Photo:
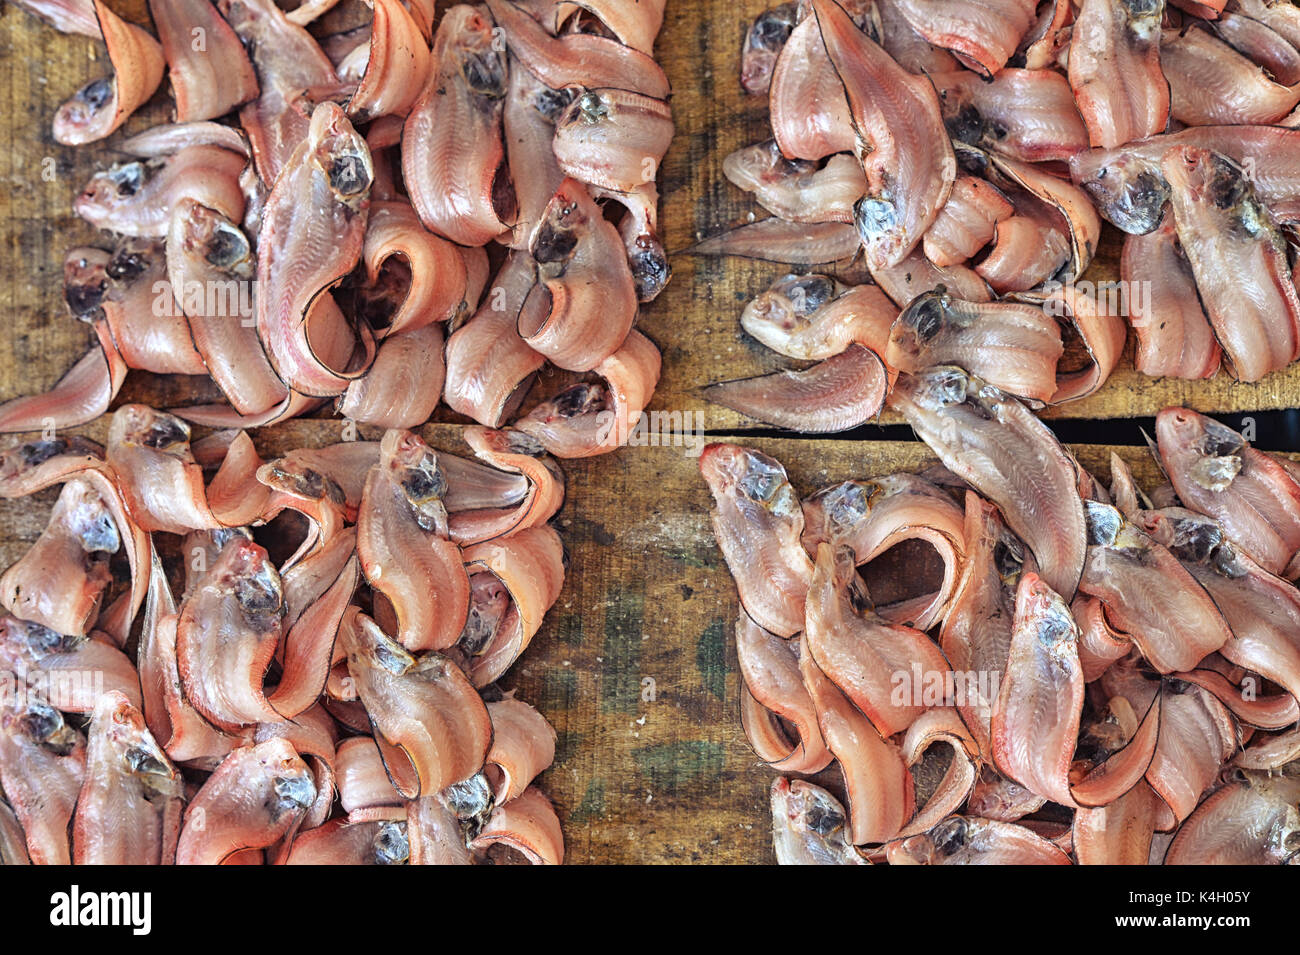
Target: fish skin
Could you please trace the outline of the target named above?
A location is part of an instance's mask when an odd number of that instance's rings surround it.
[[[1077,464],[1046,426],[1020,402],[975,379],[957,367],[941,366],[913,375],[901,375],[889,399],[890,406],[899,411],[950,470],[1000,507],[1009,527],[1023,540],[1037,560],[1041,577],[1066,600],[1072,600],[1082,574],[1086,551],[1086,530],[1083,505],[1077,490]]]
[[[767,423],[801,432],[824,433],[843,431],[865,424],[878,414],[884,402],[888,388],[888,375],[885,364],[876,353],[857,344],[850,344],[846,350],[801,371],[786,370],[752,378],[718,383],[706,387],[703,392],[710,400]]]
[[[1160,163],[1170,187],[1170,200],[1181,247],[1188,257],[1204,307],[1236,378],[1255,382],[1270,372],[1280,370],[1300,356],[1300,300],[1288,262],[1286,242],[1243,171],[1222,156],[1201,148],[1185,145],[1169,150]],[[1235,276],[1235,281],[1224,281],[1223,276]]]
[[[1093,147],[1111,148],[1164,131],[1168,122],[1170,106],[1169,86],[1160,68],[1161,21],[1165,0],[1084,0],[1077,14],[1071,37],[1068,76]]]
[[[925,633],[911,627],[891,623],[875,612],[865,594],[865,587],[855,570],[853,553],[847,547],[820,544],[806,604],[804,640],[818,668],[869,718],[882,737],[891,737],[909,728],[927,709],[921,701],[924,685],[945,679],[949,669],[947,660]],[[912,688],[910,700],[898,698],[897,673],[911,674],[919,668],[918,686]]]
[[[861,30],[834,0],[814,0],[813,9],[830,58],[844,86],[857,139],[857,151],[867,177],[868,193],[855,207],[855,218],[870,268],[895,266],[910,253],[933,223],[950,194],[958,167],[942,117],[938,96],[930,79],[909,74]]]
[[[804,524],[803,510],[781,463],[757,451],[730,444],[712,444],[705,448],[700,457],[700,470],[714,497],[713,529],[724,557],[734,577],[746,612],[759,626],[781,637],[790,637],[804,629],[804,603],[814,567],[800,541]]]
[[[993,756],[998,768],[1027,789],[1056,803],[1072,807],[1076,804],[1069,785],[1069,771],[1077,740],[1084,696],[1084,682],[1078,654],[1079,630],[1065,602],[1034,573],[1023,574],[1017,589],[1015,615],[1006,670],[991,718],[991,740]]]
[[[1156,439],[1161,462],[1184,505],[1218,521],[1231,541],[1270,573],[1293,579],[1300,575],[1295,559],[1300,546],[1300,482],[1275,458],[1251,447],[1238,432],[1189,408],[1164,408],[1156,418]]]
[[[1190,264],[1179,248],[1172,213],[1166,211],[1158,227],[1151,234],[1126,236],[1120,262],[1121,280],[1129,288],[1145,287],[1149,292],[1130,299],[1129,320],[1138,340],[1134,363],[1137,370],[1152,377],[1211,378],[1219,369],[1222,352],[1200,299]]]
[[[1029,0],[905,0],[895,0],[895,6],[914,31],[933,46],[950,51],[965,65],[983,79],[995,78],[1007,63],[1034,21],[1037,4]]]

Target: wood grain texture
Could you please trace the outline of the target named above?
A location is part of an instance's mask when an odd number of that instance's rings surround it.
[[[540,780],[563,820],[570,861],[577,863],[752,863],[773,861],[766,794],[773,775],[748,748],[739,720],[740,681],[732,636],[739,605],[732,579],[716,547],[709,523],[710,496],[698,473],[697,459],[682,448],[629,448],[616,455],[565,464],[568,496],[556,522],[572,561],[562,594],[525,656],[499,683],[540,708],[559,733],[556,764]],[[920,443],[761,439],[744,442],[782,461],[801,496],[836,481],[922,468],[938,460]],[[52,489],[25,501],[0,501],[0,567],[17,559],[40,533],[57,492]],[[299,421],[257,433],[254,440],[264,457],[340,440],[335,423]],[[1145,488],[1159,483],[1158,469],[1144,448],[1116,448]],[[440,450],[467,455],[457,425],[439,424],[424,428],[425,439]],[[1081,463],[1108,483],[1110,448],[1082,444],[1073,448]],[[83,431],[91,437],[103,438],[103,421]],[[362,438],[379,434],[362,428]]]
[[[772,862],[766,794],[771,778],[746,745],[739,723],[739,682],[731,633],[739,604],[708,525],[709,496],[692,457],[683,448],[628,448],[613,456],[565,464],[569,494],[557,521],[572,561],[565,590],[525,657],[502,682],[541,708],[560,733],[557,762],[541,782],[558,806],[573,863]],[[675,278],[663,296],[643,313],[642,327],[664,350],[664,376],[652,408],[701,411],[709,429],[730,430],[744,419],[702,401],[697,390],[710,381],[760,372],[776,363],[738,330],[740,308],[782,270],[770,264],[697,258],[681,253],[701,237],[746,220],[753,204],[721,176],[721,161],[729,151],[767,136],[764,105],[742,94],[735,74],[747,21],[765,5],[764,0],[670,0],[659,55],[673,83],[677,137],[663,167],[665,245],[674,253]],[[58,35],[9,5],[0,7],[0,139],[7,148],[0,160],[0,305],[6,322],[0,337],[0,399],[48,388],[92,342],[89,330],[68,317],[61,298],[61,261],[66,248],[101,238],[71,214],[71,200],[94,170],[118,157],[111,144],[73,151],[52,142],[48,125],[60,101],[108,67],[92,40]],[[1300,374],[1239,391],[1225,381],[1195,386],[1139,380],[1130,370],[1117,375],[1102,396],[1070,407],[1069,414],[1145,415],[1174,400],[1208,411],[1300,405]],[[785,463],[802,494],[833,481],[925,466],[933,456],[919,443],[771,440],[752,443]],[[56,491],[22,501],[0,501],[0,567],[11,563],[41,533]],[[265,456],[340,440],[342,422],[308,419],[257,432],[254,440]],[[189,398],[184,383],[132,374],[121,398],[165,406]],[[435,447],[467,454],[455,425],[441,422],[424,429]],[[133,132],[165,119],[170,110],[165,88],[126,129]],[[1144,450],[1124,448],[1141,482],[1153,483],[1154,470]],[[1082,446],[1079,458],[1105,478],[1107,451]],[[144,1],[112,2],[114,9],[142,23]],[[102,420],[83,431],[103,439]]]
[[[770,137],[765,99],[745,95],[738,82],[740,48],[750,19],[768,5],[768,0],[670,0],[657,51],[672,84],[676,137],[663,163],[661,219],[664,245],[672,255],[674,278],[661,297],[643,309],[639,325],[664,351],[664,372],[651,408],[702,413],[710,430],[754,425],[753,420],[704,400],[699,390],[708,383],[767,372],[790,364],[741,332],[739,318],[743,305],[788,270],[784,266],[735,258],[696,257],[688,251],[698,240],[767,214],[722,175],[722,161],[729,152]],[[0,400],[51,386],[92,343],[90,329],[68,317],[61,295],[61,259],[76,244],[104,244],[104,237],[71,214],[71,201],[94,171],[124,157],[112,147],[125,136],[166,120],[172,110],[166,80],[150,104],[107,142],[78,150],[60,146],[50,136],[50,123],[57,106],[84,83],[109,69],[100,45],[84,37],[62,36],[10,5],[0,6],[0,143],[7,147],[0,161],[0,266],[5,277],[0,293],[7,328],[0,338],[0,368],[16,370],[0,379]],[[1300,364],[1253,384],[1235,382],[1223,374],[1205,383],[1149,378],[1132,369],[1132,342],[1126,355],[1107,385],[1096,395],[1044,412],[1048,417],[1107,418],[1150,415],[1170,404],[1186,404],[1206,413],[1300,407]],[[121,397],[162,406],[193,402],[193,383],[132,373]],[[1109,225],[1088,279],[1099,283],[1117,278],[1120,235]],[[528,404],[564,387],[572,376],[553,372],[543,376]],[[147,23],[145,0],[113,0],[113,8],[135,22]],[[357,18],[347,1],[328,18],[333,30],[351,25]],[[442,407],[436,421],[462,421]],[[899,416],[886,411],[881,423],[899,423]],[[217,395],[214,388],[198,397],[205,401]]]
[[[746,95],[739,84],[739,57],[747,25],[773,0],[668,0],[668,20],[658,49],[674,88],[673,105],[678,134],[663,165],[665,244],[675,255],[673,284],[643,317],[643,327],[665,352],[665,371],[653,408],[705,409],[711,430],[755,425],[754,420],[703,400],[698,391],[706,383],[761,374],[792,365],[742,332],[738,321],[743,305],[791,269],[784,266],[735,258],[707,258],[690,255],[686,250],[702,238],[768,215],[757,203],[723,177],[721,161],[734,150],[771,138],[765,98]],[[1102,418],[1148,416],[1171,404],[1184,404],[1206,413],[1300,407],[1300,364],[1252,384],[1235,382],[1225,374],[1200,382],[1148,378],[1132,368],[1133,338],[1119,367],[1098,394],[1045,411],[1045,417]],[[1098,256],[1084,278],[1097,283],[1117,280],[1122,235],[1107,223]],[[886,424],[901,423],[901,417],[887,410],[879,421]]]

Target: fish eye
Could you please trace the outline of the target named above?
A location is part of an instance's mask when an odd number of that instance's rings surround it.
[[[101,109],[112,99],[114,91],[114,81],[110,78],[104,77],[93,81],[82,88],[76,95],[77,99],[87,104],[92,110],[97,111]]]
[[[582,94],[576,102],[578,114],[586,123],[595,124],[608,117],[609,109],[600,96],[596,93],[588,91]]]
[[[383,865],[405,864],[409,859],[410,854],[409,837],[406,824],[398,822],[387,822],[382,825],[373,842],[376,862]]]
[[[468,87],[474,92],[490,98],[499,98],[505,95],[505,78],[499,56],[495,53],[474,53],[465,58],[462,69]]]
[[[141,747],[136,746],[129,749],[124,756],[131,773],[138,775],[171,775],[168,767],[153,754]]]
[[[969,826],[965,820],[959,817],[955,817],[941,823],[931,830],[931,838],[936,848],[945,855],[953,855],[966,844]]]
[[[141,444],[152,449],[160,450],[189,440],[190,434],[189,427],[175,417],[160,415],[150,423],[141,440]]]
[[[114,256],[107,266],[105,271],[109,278],[119,282],[131,282],[146,272],[149,266],[149,259],[142,253],[130,248],[121,248]]]
[[[219,223],[215,229],[204,253],[204,257],[207,262],[219,268],[228,268],[248,257],[251,250],[247,239],[241,231],[224,223]]]
[[[944,310],[944,303],[941,295],[931,294],[919,299],[908,311],[908,321],[914,328],[918,338],[923,342],[928,341],[938,334],[943,324]]]
[[[341,196],[349,197],[360,194],[370,187],[371,179],[363,157],[355,153],[346,153],[332,158],[329,170],[329,180],[331,188]]]
[[[555,90],[551,89],[545,89],[539,91],[533,98],[533,108],[543,115],[551,122],[555,122],[574,99],[575,93],[572,89]]]
[[[898,226],[898,211],[892,202],[878,197],[864,197],[855,205],[855,224],[864,240],[869,241]]]
[[[262,613],[277,610],[281,605],[282,601],[279,582],[266,572],[240,577],[235,588],[235,597],[242,608],[251,613]]]
[[[113,166],[105,175],[108,180],[115,187],[118,197],[129,197],[136,194],[142,187],[145,179],[145,169],[143,164],[137,161]]]

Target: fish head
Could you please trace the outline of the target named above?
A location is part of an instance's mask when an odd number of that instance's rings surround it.
[[[116,412],[110,424],[109,441],[110,447],[137,447],[154,451],[192,463],[193,457],[190,448],[191,431],[189,425],[179,417],[139,404],[122,405]]]
[[[1212,565],[1216,562],[1216,552],[1223,547],[1232,548],[1221,525],[1213,519],[1182,508],[1171,507],[1156,511],[1143,511],[1136,522],[1156,541],[1166,547],[1184,563]]]
[[[629,261],[638,300],[642,302],[651,301],[659,295],[666,286],[672,274],[667,254],[658,239],[647,233],[637,238],[635,251],[631,253]]]
[[[488,820],[496,806],[494,791],[485,773],[479,772],[466,779],[447,787],[440,795],[442,800],[455,815],[465,829],[475,837]]]
[[[841,290],[838,283],[828,276],[817,274],[803,275],[786,275],[746,305],[740,321],[745,331],[766,346],[784,354],[790,347],[791,339],[807,327],[816,313],[836,298]]]
[[[1242,435],[1218,421],[1185,408],[1166,408],[1159,413],[1156,420],[1156,439],[1161,458],[1169,472],[1183,472],[1200,487],[1215,492],[1223,491],[1230,485],[1242,468],[1242,453],[1248,446]]]
[[[508,91],[508,71],[505,48],[497,38],[493,22],[476,9],[466,9],[453,23],[456,28],[452,34],[448,54],[457,65],[466,86],[476,96],[488,102],[504,99]]]
[[[50,654],[71,652],[87,639],[81,636],[61,634],[39,623],[24,620],[7,613],[0,616],[0,655],[17,654],[20,658],[29,657],[38,661]]]
[[[242,535],[232,535],[222,548],[216,561],[210,566],[207,579],[212,586],[233,596],[240,611],[261,628],[282,616],[284,609],[283,585],[276,567],[263,547]]]
[[[895,846],[889,857],[890,864],[919,865],[930,865],[941,864],[943,859],[960,853],[971,837],[971,826],[962,816],[952,816],[942,821],[927,832],[909,837]]]
[[[916,374],[899,376],[898,386],[906,391],[915,402],[924,408],[937,411],[965,403],[979,383],[960,367],[948,365],[928,368]]]
[[[304,501],[325,502],[340,506],[346,502],[345,492],[333,478],[302,460],[287,456],[263,465],[255,472],[259,482],[273,490]]]
[[[1158,37],[1164,13],[1165,3],[1161,0],[1122,0],[1118,5],[1128,21],[1128,29],[1141,40],[1148,41]]]
[[[437,453],[413,432],[393,428],[386,433],[381,443],[381,458],[379,467],[388,473],[389,479],[396,484],[422,529],[446,534],[447,512],[443,499],[447,492],[447,479],[439,465]]]
[[[348,655],[349,669],[356,673],[355,668],[374,671],[381,670],[393,676],[402,676],[416,666],[416,659],[400,644],[391,638],[368,616],[357,613],[354,626],[341,628],[340,632],[344,639],[344,649]]]
[[[879,486],[871,482],[854,480],[840,483],[820,490],[803,502],[806,536],[811,539],[815,534],[817,540],[834,541],[841,538],[866,518],[879,491]]]
[[[104,738],[121,761],[121,767],[126,773],[139,779],[151,792],[172,797],[180,796],[183,783],[178,772],[150,732],[141,713],[121,691],[114,690],[102,694],[96,704],[93,720],[96,728],[103,732]]]
[[[802,509],[798,498],[781,464],[771,457],[751,449],[729,444],[714,444],[705,448],[700,459],[701,470],[716,495],[736,494],[775,516],[783,517],[802,516]]]
[[[118,87],[116,75],[94,79],[82,87],[56,111],[52,126],[55,141],[72,145],[87,141],[87,136],[94,137],[94,131],[110,127],[118,108]]]
[[[1122,513],[1114,506],[1098,501],[1088,500],[1083,502],[1088,534],[1088,542],[1090,546],[1107,546],[1115,544],[1126,522]]]
[[[871,266],[884,268],[897,264],[904,254],[912,237],[909,237],[901,207],[885,190],[878,194],[861,197],[853,206],[853,220]]]
[[[774,184],[816,171],[817,164],[808,160],[787,158],[781,151],[775,140],[768,140],[730,153],[723,159],[723,171],[727,178],[748,191],[767,184]]]
[[[82,744],[81,734],[66,722],[62,713],[44,700],[33,694],[5,694],[0,700],[3,709],[0,713],[0,732],[21,736],[30,744],[39,746],[57,755],[65,756],[70,754]]]
[[[1264,207],[1252,183],[1252,177],[1234,160],[1220,153],[1194,146],[1182,145],[1166,151],[1161,163],[1166,179],[1181,192],[1186,192],[1195,203],[1213,210],[1223,220],[1225,231],[1236,240],[1268,242],[1281,254],[1286,256],[1286,243],[1271,214]]]
[[[100,307],[109,284],[107,268],[111,255],[100,249],[83,247],[70,250],[64,260],[64,297],[71,313],[82,320],[96,319],[101,313]]]
[[[251,278],[255,269],[255,258],[251,244],[241,228],[222,214],[189,198],[184,198],[174,208],[168,243],[178,243],[187,254],[201,259],[215,268],[245,278]]]
[[[889,341],[889,360],[905,370],[921,367],[921,359],[928,345],[951,323],[965,324],[971,320],[971,309],[965,310],[965,315],[953,307],[953,301],[942,285],[916,297],[900,314],[891,327]]]
[[[309,129],[310,159],[316,170],[316,175],[323,177],[335,200],[356,212],[367,204],[374,179],[373,159],[365,139],[357,132],[341,107],[332,101],[325,101],[317,105],[313,111]]]
[[[1032,625],[1040,643],[1053,648],[1065,648],[1075,643],[1079,636],[1079,629],[1068,606],[1062,597],[1034,572],[1023,573],[1016,593],[1016,626]]]
[[[1072,175],[1089,195],[1103,216],[1127,234],[1147,234],[1159,226],[1170,192],[1170,184],[1161,173],[1160,164],[1135,153],[1125,153],[1122,147],[1118,150],[1098,150],[1082,153],[1071,160]]]
[[[591,201],[582,186],[574,180],[566,180],[551,199],[530,243],[530,252],[538,264],[543,280],[553,280],[564,275],[582,240],[591,234],[593,226],[588,211]]]
[[[1173,189],[1191,193],[1201,202],[1224,210],[1235,211],[1253,205],[1253,196],[1243,170],[1222,154],[1197,146],[1183,144],[1167,150],[1161,160],[1161,169],[1165,178]]]
[[[847,813],[837,799],[824,789],[805,780],[777,777],[770,789],[770,804],[772,813],[774,842],[779,861],[784,864],[862,864],[866,861],[850,842]]]
[[[374,862],[379,865],[397,865],[408,864],[410,857],[410,848],[408,827],[406,822],[388,821],[380,824],[371,844]]]
[[[286,740],[272,740],[267,743],[282,743],[284,746],[275,746],[262,757],[263,765],[271,780],[271,797],[266,805],[273,819],[280,819],[285,813],[302,813],[315,802],[317,791],[315,779],[310,769]],[[265,743],[258,748],[269,745]]]
[[[798,5],[793,2],[786,2],[770,8],[759,14],[752,22],[746,36],[741,59],[741,84],[746,91],[755,94],[761,94],[768,89],[777,59],[798,20]]]
[[[107,169],[95,173],[74,201],[74,211],[80,216],[93,224],[109,221],[118,209],[134,200],[160,165],[158,161],[135,161],[115,164]]]
[[[107,554],[116,553],[121,545],[121,537],[111,511],[99,493],[90,483],[80,479],[73,479],[66,484],[61,495],[60,518],[74,538],[80,543],[86,554],[102,553]]]
[[[562,419],[571,419],[608,410],[612,407],[612,396],[607,386],[600,382],[583,382],[570,387],[559,393],[549,404],[552,414]]]
[[[470,582],[470,602],[465,625],[456,646],[468,657],[478,656],[485,652],[509,608],[511,597],[505,585],[497,575],[485,569],[475,573],[471,571]]]

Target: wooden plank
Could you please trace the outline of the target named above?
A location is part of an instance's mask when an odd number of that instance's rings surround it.
[[[773,775],[750,752],[739,722],[739,675],[731,633],[739,608],[731,577],[716,547],[709,524],[710,497],[694,458],[682,448],[646,447],[586,461],[566,462],[568,498],[556,521],[572,561],[563,592],[529,650],[500,684],[541,708],[560,734],[557,761],[541,782],[561,813],[572,861],[592,863],[772,862],[766,794]],[[936,460],[922,443],[761,439],[747,443],[783,461],[801,495],[840,480],[918,469]],[[55,493],[49,490],[31,501],[0,501],[0,567],[16,560],[40,533]],[[338,441],[338,427],[326,422],[294,422],[254,438],[264,456]],[[1117,448],[1146,488],[1158,483],[1158,472],[1145,448]],[[1108,482],[1110,448],[1084,445],[1074,448],[1082,464]],[[467,454],[454,425],[426,427],[425,438],[442,450]]]
[[[759,205],[723,178],[721,162],[731,151],[771,138],[765,99],[744,94],[738,81],[740,49],[749,22],[774,0],[708,0],[700,3],[671,0],[659,53],[674,86],[673,108],[678,133],[663,165],[665,244],[673,253],[674,280],[661,298],[646,310],[641,325],[664,351],[665,370],[652,408],[703,411],[709,428],[722,430],[756,424],[750,418],[704,401],[698,391],[706,383],[760,374],[791,365],[743,333],[738,322],[744,304],[792,269],[772,263],[696,257],[685,251],[701,238],[767,215]],[[1098,394],[1044,412],[1046,417],[1093,418],[1148,416],[1171,404],[1184,404],[1206,413],[1300,407],[1300,364],[1253,384],[1235,382],[1225,374],[1204,382],[1148,378],[1132,368],[1132,340],[1120,366]],[[1084,278],[1097,283],[1117,280],[1121,234],[1108,224],[1098,257]],[[886,411],[880,423],[899,423],[902,418]]]
[[[757,374],[784,366],[784,361],[742,333],[738,320],[743,305],[787,269],[770,263],[696,257],[686,251],[699,239],[766,213],[722,176],[721,161],[731,151],[769,137],[765,100],[745,95],[737,80],[739,53],[747,25],[769,0],[670,0],[658,54],[672,83],[677,136],[662,167],[664,245],[673,253],[674,279],[661,297],[642,310],[641,327],[664,351],[664,372],[652,409],[701,412],[710,430],[753,425],[741,415],[702,400],[699,389],[709,382]],[[82,84],[108,69],[99,45],[84,37],[61,36],[8,4],[0,9],[0,82],[5,108],[0,119],[0,139],[7,147],[0,168],[0,221],[4,222],[0,266],[9,278],[0,289],[9,331],[0,337],[0,369],[22,369],[0,380],[0,400],[49,387],[93,341],[88,328],[68,318],[61,297],[61,263],[65,250],[81,243],[104,244],[104,237],[71,214],[72,199],[95,170],[123,156],[112,149],[120,135],[99,146],[71,149],[53,142],[49,126],[57,106]],[[1131,347],[1121,366],[1099,394],[1046,412],[1047,416],[1081,418],[1149,415],[1169,404],[1186,404],[1206,412],[1259,410],[1300,406],[1300,368],[1295,366],[1255,384],[1237,383],[1223,374],[1208,383],[1146,378],[1132,369]],[[189,402],[192,383],[132,373],[121,398],[163,406]],[[1117,278],[1118,233],[1108,226],[1100,253],[1086,278],[1099,282]],[[128,133],[165,121],[171,108],[166,83],[148,107],[129,121]],[[137,22],[145,22],[145,0],[114,0],[113,7]],[[561,387],[570,377],[554,373],[542,380],[532,400]],[[436,420],[458,420],[443,407]],[[896,423],[901,419],[887,411],[880,422]]]
[[[558,523],[573,557],[573,569],[556,611],[507,683],[516,686],[557,724],[564,742],[558,763],[543,782],[560,804],[574,861],[663,863],[689,861],[728,863],[772,862],[766,790],[774,776],[748,748],[739,720],[740,683],[732,636],[739,605],[731,578],[714,543],[708,517],[710,498],[694,459],[673,448],[629,449],[616,457],[566,464],[570,494]],[[744,442],[782,460],[801,495],[841,480],[922,468],[937,460],[921,443],[762,439]],[[1140,485],[1149,489],[1160,482],[1158,468],[1145,448],[1119,447],[1114,450],[1130,465]],[[1110,482],[1110,447],[1080,445],[1073,448],[1081,463],[1104,482]],[[656,699],[647,701],[638,692],[646,677],[655,680]]]
[[[559,759],[542,783],[558,804],[574,862],[772,861],[765,793],[771,777],[748,749],[739,725],[739,685],[730,631],[737,611],[736,594],[708,530],[709,498],[693,459],[683,448],[628,448],[614,456],[565,464],[570,493],[557,521],[572,560],[564,592],[532,647],[503,683],[541,708],[560,731]],[[0,337],[0,399],[49,387],[89,344],[89,332],[67,317],[61,301],[60,265],[65,248],[98,238],[69,212],[71,200],[94,169],[116,157],[107,147],[70,150],[53,143],[48,126],[58,103],[106,67],[88,39],[60,36],[8,5],[0,8],[0,85],[5,96],[0,138],[9,148],[0,162],[1,267],[7,280],[0,288],[8,328]],[[721,159],[731,150],[766,137],[763,105],[742,96],[735,74],[745,26],[766,0],[671,0],[659,53],[673,83],[678,136],[663,168],[665,243],[679,254],[702,235],[745,220],[751,205],[721,177]],[[766,359],[738,334],[738,310],[781,269],[741,260],[708,260],[677,254],[673,284],[643,315],[643,327],[665,350],[664,376],[654,409],[703,411],[708,428],[729,429],[742,420],[699,400],[700,384],[761,370]],[[923,466],[933,458],[915,443],[763,440],[753,444],[785,462],[802,493],[836,480]],[[1173,400],[1206,410],[1298,405],[1295,378],[1239,394],[1215,385],[1186,395],[1176,386],[1136,379],[1119,374],[1089,412],[1101,416],[1147,413]],[[0,566],[13,562],[40,533],[55,491],[25,501],[0,503]],[[257,433],[255,440],[265,455],[339,440],[340,422],[298,421]],[[182,383],[132,375],[122,398],[166,404],[179,398]],[[441,423],[425,430],[436,447],[464,453],[456,427]],[[1120,449],[1148,485],[1155,476],[1145,450]],[[169,109],[163,92],[129,130],[163,120]],[[1079,458],[1106,477],[1104,450],[1083,447]],[[144,0],[112,6],[142,22]],[[103,421],[86,430],[102,439]]]

